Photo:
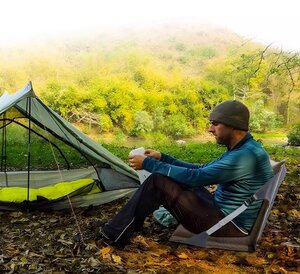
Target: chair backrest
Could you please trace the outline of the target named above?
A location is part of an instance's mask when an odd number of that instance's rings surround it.
[[[282,162],[278,162],[274,163],[273,168],[275,174],[272,179],[268,182],[268,186],[266,190],[261,208],[256,221],[253,227],[249,236],[250,236],[252,244],[255,246],[258,240],[261,236],[266,224],[267,220],[269,216],[276,196],[279,188],[281,184],[284,179],[286,172],[285,161],[280,161]]]

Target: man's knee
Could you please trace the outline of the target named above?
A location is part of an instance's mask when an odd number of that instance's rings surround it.
[[[160,174],[154,173],[152,178],[154,187],[160,191],[166,193],[172,193],[177,192],[175,193],[181,192],[185,190],[185,186],[177,182],[166,176]]]
[[[152,180],[155,187],[160,188],[164,185],[169,183],[169,184],[171,183],[172,185],[173,181],[171,179],[166,176],[156,173],[154,173],[150,176],[152,176]]]
[[[163,175],[155,173],[153,173],[142,183],[141,187],[145,189],[146,187],[148,190],[149,186],[150,188],[153,187],[159,190],[162,188],[166,181],[167,177],[166,177]]]
[[[153,174],[150,175],[152,176],[154,181],[159,181],[168,179],[169,178],[161,174],[157,173],[153,173]]]

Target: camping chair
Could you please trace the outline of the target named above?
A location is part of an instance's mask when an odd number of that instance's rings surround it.
[[[257,242],[261,235],[264,229],[279,187],[284,179],[286,172],[285,161],[277,162],[271,161],[273,168],[275,174],[272,179],[263,186],[254,194],[248,199],[238,208],[230,214],[225,217],[209,229],[198,234],[194,234],[186,229],[181,225],[177,227],[170,239],[170,241],[182,243],[201,247],[226,249],[240,251],[255,251]],[[254,201],[263,199],[263,202],[256,221],[249,235],[240,237],[215,237],[210,235],[235,218],[250,206]]]

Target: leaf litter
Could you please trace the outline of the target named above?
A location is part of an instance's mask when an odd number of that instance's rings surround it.
[[[298,196],[299,188],[298,183],[290,184],[284,182],[275,201],[268,223],[257,247],[257,251],[252,253],[200,248],[173,243],[168,241],[174,229],[167,229],[156,223],[152,217],[146,219],[143,231],[133,237],[131,244],[122,249],[106,245],[102,240],[87,240],[85,244],[74,242],[73,237],[78,231],[75,219],[71,210],[53,211],[10,212],[6,211],[0,212],[1,223],[0,232],[0,273],[38,273],[53,274],[76,273],[126,273],[130,274],[143,273],[261,273],[300,273],[300,252],[299,225],[300,213]],[[75,209],[76,218],[82,231],[89,230],[96,220],[106,221],[110,219],[121,207],[126,202],[125,198],[108,204],[86,209]]]

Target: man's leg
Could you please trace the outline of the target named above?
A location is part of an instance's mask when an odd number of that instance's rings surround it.
[[[195,188],[188,188],[182,184],[178,183],[167,177],[157,174],[152,174],[140,187],[124,207],[120,210],[118,214],[104,226],[102,232],[107,238],[122,245],[127,243],[134,232],[141,228],[146,217],[159,207],[161,204],[170,211],[173,216],[185,227],[194,233],[198,233],[209,228],[223,218],[224,214],[220,210],[215,204],[213,200],[213,196],[203,187]],[[230,222],[213,235],[220,236],[242,236],[241,232]]]
[[[180,223],[187,229],[195,233],[199,233],[208,229],[226,216],[224,214],[215,203],[213,195],[204,187],[198,187],[190,188],[175,182],[169,178],[159,175],[158,175],[155,181],[156,188],[161,194],[161,203],[177,220]],[[230,222],[214,233],[213,236],[226,237],[232,237],[245,236],[245,234],[238,229],[235,225]]]
[[[158,174],[153,174],[148,177],[130,199],[122,208],[117,214],[117,215],[102,227],[102,234],[109,239],[120,245],[123,245],[129,242],[129,240],[133,233],[141,228],[146,217],[160,206],[161,202],[161,194],[156,188],[154,183]],[[158,177],[167,178],[162,176],[161,176]]]

